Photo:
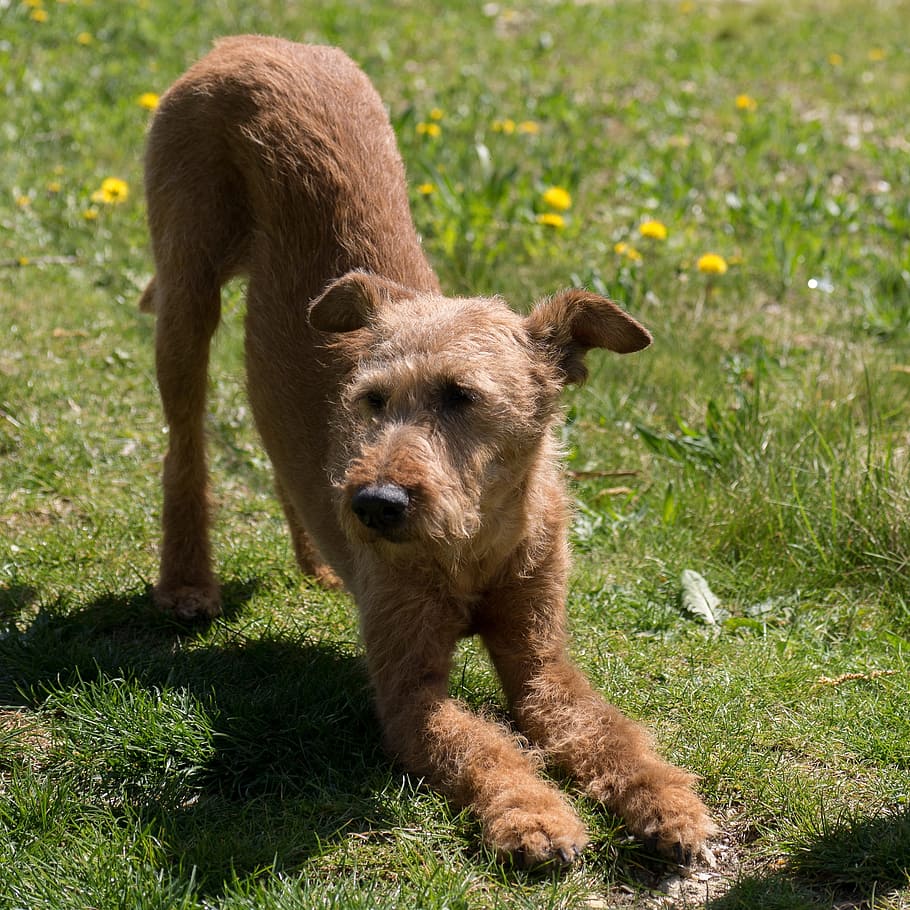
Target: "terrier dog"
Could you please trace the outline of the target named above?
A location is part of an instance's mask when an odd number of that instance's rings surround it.
[[[221,608],[210,556],[203,420],[210,340],[220,318],[220,287],[233,275],[247,276],[246,353],[249,395],[257,426],[271,460],[301,570],[328,584],[343,583],[356,600],[376,704],[388,747],[404,766],[479,815],[485,841],[497,854],[525,865],[571,863],[587,842],[585,828],[559,789],[541,777],[510,731],[473,714],[447,694],[453,649],[460,637],[479,633],[501,679],[517,728],[548,760],[623,819],[629,830],[679,862],[688,862],[715,830],[688,774],[657,757],[646,733],[598,695],[566,655],[567,499],[553,435],[562,387],[586,378],[585,355],[592,347],[630,353],[650,344],[649,332],[611,301],[580,289],[559,292],[522,317],[497,298],[445,298],[420,246],[409,209],[403,165],[382,102],[363,72],[339,50],[262,37],[224,39],[164,94],[150,130],[146,162],[148,216],[156,270],[140,304],[157,315],[155,364],[170,437],[164,468],[163,545],[155,602],[182,619],[215,617]]]

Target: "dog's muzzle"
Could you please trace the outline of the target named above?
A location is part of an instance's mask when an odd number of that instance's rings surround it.
[[[398,484],[386,483],[368,485],[358,489],[353,495],[350,502],[352,511],[363,525],[385,537],[395,537],[405,524],[407,510],[410,503],[410,496],[407,490]]]

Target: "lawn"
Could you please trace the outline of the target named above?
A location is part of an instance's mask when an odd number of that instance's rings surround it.
[[[0,0],[0,908],[83,908],[535,907],[910,908],[910,2],[707,2],[363,3]],[[206,628],[185,628],[154,612],[148,591],[156,576],[161,459],[166,443],[152,360],[153,321],[135,306],[151,271],[142,194],[142,144],[156,96],[221,34],[259,32],[342,46],[372,77],[388,105],[408,169],[415,221],[448,293],[501,294],[520,310],[561,287],[579,284],[612,296],[654,332],[654,347],[628,359],[594,353],[588,385],[568,391],[562,436],[576,509],[572,540],[577,560],[569,602],[575,658],[609,699],[652,729],[663,753],[701,776],[701,791],[721,827],[712,868],[702,863],[683,878],[628,838],[617,820],[573,792],[593,844],[568,874],[530,875],[500,866],[480,846],[477,824],[389,762],[380,748],[351,602],[298,576],[265,457],[252,429],[242,382],[242,284],[229,287],[213,365],[208,427],[217,513],[215,544],[226,615]],[[477,710],[500,716],[503,700],[481,648],[469,641],[460,651],[450,690]]]

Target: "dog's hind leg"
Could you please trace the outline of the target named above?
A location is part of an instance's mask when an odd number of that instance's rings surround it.
[[[280,482],[276,478],[276,490],[286,516],[297,563],[302,573],[313,578],[324,587],[328,588],[339,589],[343,587],[342,582],[324,560],[307,532],[298,519],[293,507]]]
[[[157,317],[156,358],[158,382],[169,434],[163,477],[164,496],[162,520],[163,535],[160,576],[153,595],[158,606],[182,619],[210,618],[220,614],[219,590],[211,566],[204,424],[204,414],[210,341],[217,324],[220,305],[220,289],[216,280],[205,286],[189,287],[181,277],[158,271],[154,290]]]
[[[244,271],[252,225],[244,184],[230,161],[220,115],[210,95],[195,90],[193,81],[176,84],[163,99],[150,130],[146,159],[146,198],[156,274],[140,301],[140,308],[156,312],[156,369],[169,436],[164,468],[163,536],[160,575],[153,595],[157,604],[181,619],[210,618],[221,613],[219,590],[211,565],[204,422],[210,344],[220,318],[222,284],[230,277]]]

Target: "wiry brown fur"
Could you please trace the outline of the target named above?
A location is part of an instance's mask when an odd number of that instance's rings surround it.
[[[609,301],[584,291],[563,291],[522,318],[498,299],[446,299],[421,250],[408,208],[403,168],[383,105],[365,76],[338,50],[243,36],[223,41],[164,95],[151,129],[146,164],[149,221],[157,272],[141,303],[157,313],[156,365],[170,436],[164,472],[163,546],[156,602],[183,618],[216,616],[221,608],[209,550],[203,418],[209,343],[219,319],[221,285],[233,274],[248,276],[246,350],[250,401],[271,460],[301,569],[332,585],[342,581],[357,600],[371,679],[388,746],[406,766],[479,814],[490,847],[526,863],[571,862],[587,841],[583,826],[558,789],[543,779],[509,732],[467,711],[447,694],[452,652],[460,636],[481,634],[503,683],[517,726],[550,761],[573,776],[586,792],[622,815],[630,830],[681,860],[698,851],[713,828],[687,774],[658,758],[644,732],[598,696],[566,656],[567,504],[552,435],[561,387],[585,378],[584,354],[595,346],[623,353],[647,346],[648,333]]]

